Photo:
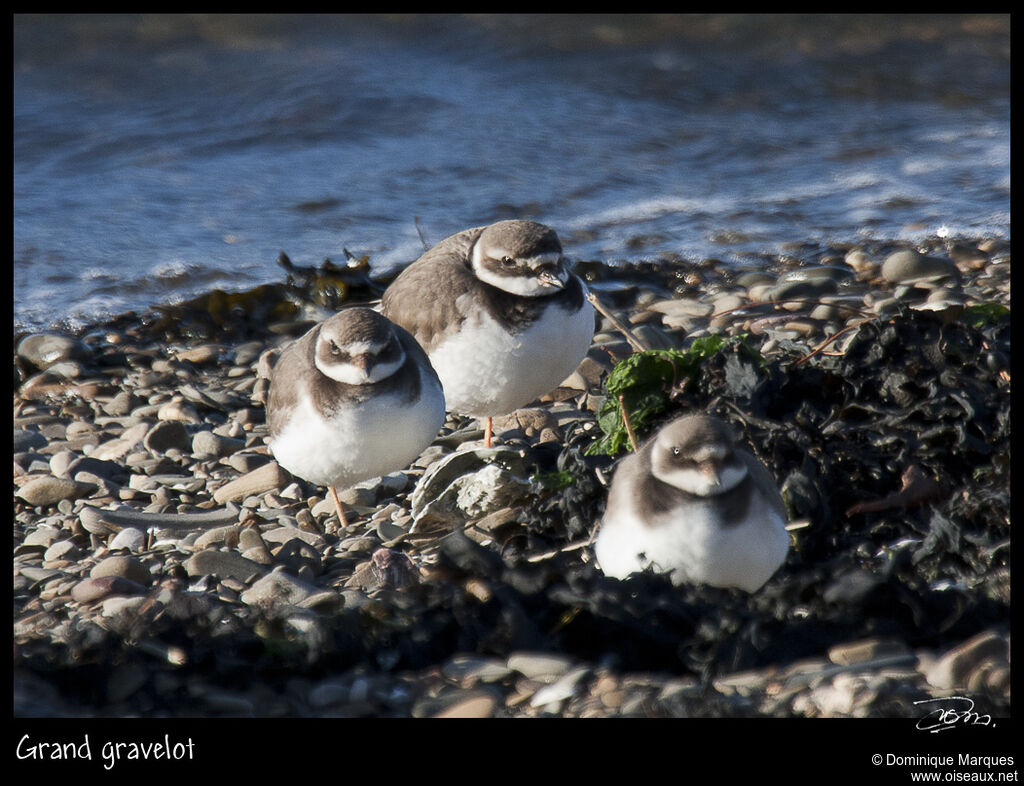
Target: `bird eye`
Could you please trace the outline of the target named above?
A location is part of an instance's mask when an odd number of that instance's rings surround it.
[[[678,447],[673,447],[672,450],[672,455],[678,457],[681,453],[680,448]]]
[[[516,265],[516,261],[511,257],[507,256],[503,256],[500,260],[501,266],[508,268],[514,267]]]
[[[334,355],[338,355],[341,351],[337,344],[332,340],[330,340],[330,352]]]

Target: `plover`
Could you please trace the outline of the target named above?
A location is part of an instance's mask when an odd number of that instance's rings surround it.
[[[320,323],[283,350],[271,372],[267,409],[271,452],[281,466],[300,478],[330,488],[342,527],[347,524],[336,490],[410,465],[437,435],[446,417],[442,386],[425,353],[409,333],[370,308],[349,307]]]
[[[425,349],[442,382],[449,411],[487,420],[485,443],[490,446],[493,416],[507,414],[548,392],[571,374],[588,351],[594,334],[594,313],[581,280],[570,271],[555,230],[533,221],[509,220],[461,231],[439,242],[403,271],[386,290],[382,299],[382,314],[408,330]]]
[[[651,566],[656,571],[669,573],[673,584],[699,583],[754,592],[764,584],[782,564],[789,548],[786,509],[770,471],[749,452],[736,444],[736,435],[723,420],[703,414],[690,414],[667,423],[635,453],[623,458],[614,473],[605,511],[595,542],[596,558],[604,574],[620,579]]]

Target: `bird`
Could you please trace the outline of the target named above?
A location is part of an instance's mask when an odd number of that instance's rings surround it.
[[[786,508],[771,472],[753,454],[739,445],[733,428],[717,417],[702,413],[690,413],[666,423],[636,451],[620,461],[614,471],[604,513],[594,541],[595,556],[603,574],[620,579],[651,567],[656,573],[668,573],[673,584],[693,583],[755,592],[779,569],[789,549]]]
[[[486,420],[484,445],[491,446],[493,417],[510,413],[553,389],[575,370],[590,348],[595,328],[594,311],[582,280],[571,271],[556,232],[543,224],[525,220],[507,220],[464,230],[443,239],[403,270],[383,292],[380,312],[415,336],[427,353],[442,383],[449,411]]]
[[[283,349],[271,370],[266,405],[270,452],[281,466],[299,478],[329,488],[342,527],[349,526],[336,490],[407,467],[434,440],[444,422],[446,413],[442,386],[424,351],[410,334],[369,307],[357,306],[341,309]]]

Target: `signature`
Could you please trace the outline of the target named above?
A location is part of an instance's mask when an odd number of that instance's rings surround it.
[[[975,711],[975,702],[970,698],[958,696],[936,698],[914,701],[914,705],[944,703],[952,706],[937,706],[925,716],[918,720],[915,728],[935,733],[954,728],[958,726],[993,725],[991,716],[987,714],[982,714]]]

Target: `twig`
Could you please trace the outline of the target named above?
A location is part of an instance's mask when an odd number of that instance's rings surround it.
[[[795,362],[793,366],[798,366],[823,350],[827,346],[843,334],[853,329],[858,328],[869,320],[866,319],[862,321],[846,327],[838,331],[828,338],[811,352]]]
[[[419,217],[414,215],[414,224],[416,228],[417,232],[424,247],[424,251],[429,250],[429,246],[420,227],[419,222]]]
[[[827,303],[821,300],[794,298],[785,298],[784,300],[776,301],[771,300],[761,301],[756,301],[714,313],[707,318],[711,319],[734,312],[756,307],[767,306],[777,306],[783,303],[800,303],[818,305],[825,305],[864,315],[870,312],[844,304],[838,303]]]
[[[616,329],[620,331],[635,351],[642,352],[650,349],[626,327],[623,323],[601,304],[596,295],[592,292],[588,291],[586,297],[598,311],[610,321]]]
[[[619,394],[618,398],[622,420],[625,427],[634,453],[638,451],[638,446],[635,434],[627,411],[624,404],[624,394]]]

